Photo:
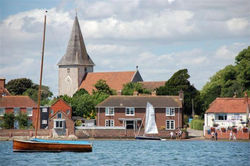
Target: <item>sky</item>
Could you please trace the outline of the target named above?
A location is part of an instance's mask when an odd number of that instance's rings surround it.
[[[58,95],[58,62],[65,53],[76,13],[76,11],[88,53],[96,65],[93,70],[97,72],[120,71],[133,71],[138,67],[144,81],[166,81],[177,71],[184,68],[188,69],[191,84],[200,90],[216,72],[228,65],[234,64],[234,59],[241,50],[250,46],[250,0],[148,0],[45,0],[0,0],[0,77],[6,78],[6,82],[16,78],[29,78],[37,84],[39,81],[44,14],[47,9],[47,22],[44,67],[43,84],[49,86],[54,95]]]

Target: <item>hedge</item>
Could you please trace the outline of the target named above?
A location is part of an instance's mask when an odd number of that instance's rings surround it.
[[[191,122],[190,127],[193,129],[199,130],[203,130],[203,128],[204,120],[197,119],[193,119]]]

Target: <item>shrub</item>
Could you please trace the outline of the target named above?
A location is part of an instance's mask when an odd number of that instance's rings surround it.
[[[21,113],[21,111],[18,115],[18,117],[17,115],[15,119],[18,121],[19,127],[20,129],[24,129],[28,128],[28,115],[25,113]]]
[[[199,119],[193,119],[191,122],[191,128],[194,129],[199,130],[203,130],[203,125],[204,121]]]
[[[13,113],[5,113],[3,119],[3,123],[2,121],[1,127],[5,128],[6,129],[12,129],[14,126],[14,121],[15,117]]]

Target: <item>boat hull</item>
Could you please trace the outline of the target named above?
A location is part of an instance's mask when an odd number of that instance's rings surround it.
[[[141,136],[136,136],[135,139],[144,140],[161,140],[161,138],[159,137],[155,137]]]
[[[74,152],[92,152],[92,144],[71,144],[53,143],[47,143],[41,142],[29,141],[13,140],[13,151],[16,152],[61,152],[65,151]]]

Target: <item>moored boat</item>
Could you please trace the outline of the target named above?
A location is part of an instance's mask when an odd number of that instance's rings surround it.
[[[32,140],[26,140],[28,141],[20,140],[13,140],[13,151],[16,152],[65,152],[63,151],[72,152],[92,152],[92,144],[86,141],[69,141],[51,140],[47,140],[36,139]]]
[[[150,134],[150,135],[154,134],[158,134],[158,130],[157,127],[155,120],[155,111],[153,105],[152,105],[148,102],[147,104],[145,116],[146,117],[145,120],[145,126],[144,135],[140,136],[138,134],[135,138],[135,139],[146,140],[161,140],[161,138],[160,137],[152,136],[146,136],[146,134]],[[140,128],[139,131],[138,133],[140,133]]]

